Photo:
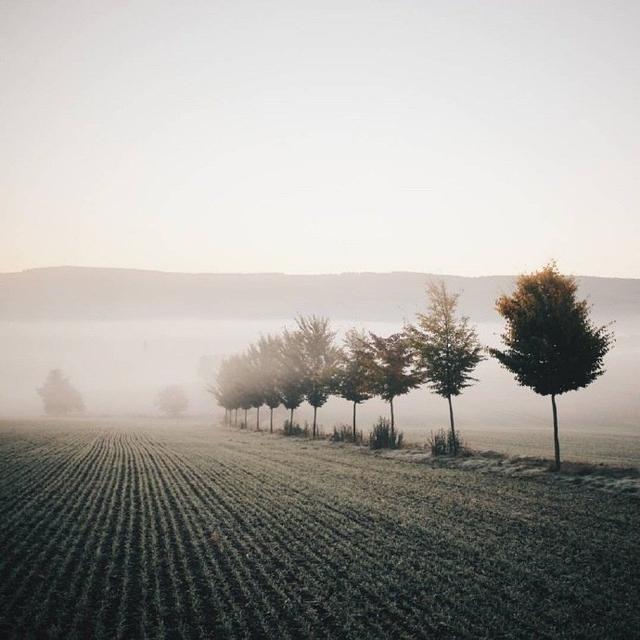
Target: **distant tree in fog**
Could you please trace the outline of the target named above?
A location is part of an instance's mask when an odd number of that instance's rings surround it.
[[[428,306],[427,314],[417,314],[417,325],[410,325],[405,329],[417,357],[417,365],[422,378],[434,392],[448,400],[452,441],[457,443],[452,402],[452,397],[460,395],[463,390],[477,380],[470,375],[484,357],[482,347],[479,341],[476,329],[470,325],[468,318],[456,316],[458,295],[448,293],[444,282],[427,284]]]
[[[246,379],[245,392],[249,400],[250,408],[256,408],[256,429],[260,431],[260,407],[264,404],[265,388],[265,379],[260,356],[260,351],[257,345],[253,344],[249,346],[246,355]]]
[[[188,407],[188,399],[183,387],[176,385],[171,385],[160,390],[156,399],[156,407],[162,412],[171,417],[177,417],[184,413]]]
[[[397,396],[403,395],[420,385],[421,376],[414,368],[414,351],[406,334],[402,333],[394,333],[387,337],[381,337],[370,331],[370,338],[368,348],[368,362],[372,393],[380,397],[390,404],[390,419],[391,434],[394,435],[395,421],[393,401]]]
[[[330,321],[326,318],[310,316],[308,317],[300,317],[296,320],[302,370],[301,375],[306,400],[313,408],[313,417],[312,434],[314,438],[317,433],[317,409],[325,404],[331,391],[336,370],[336,363],[338,356],[338,351],[334,344],[335,333],[330,327]]]
[[[217,401],[218,405],[225,409],[225,419],[228,424],[231,420],[231,414],[234,410],[237,423],[237,410],[240,406],[240,401],[241,391],[239,378],[242,358],[240,355],[234,355],[227,358],[223,359],[218,370],[214,384],[207,387],[208,391],[213,394]]]
[[[305,367],[303,361],[303,353],[300,331],[291,331],[285,328],[282,334],[277,381],[277,385],[282,399],[282,403],[290,412],[290,422],[293,426],[294,411],[303,401],[305,397],[306,386],[304,378]]]
[[[259,365],[258,367],[262,377],[262,388],[264,403],[270,408],[270,433],[273,433],[273,410],[282,404],[282,396],[278,384],[278,378],[280,369],[282,345],[282,339],[278,336],[262,336],[257,343]]]
[[[502,335],[506,350],[491,349],[490,353],[506,368],[513,373],[520,384],[532,388],[538,395],[551,395],[554,435],[555,467],[558,471],[561,466],[556,396],[588,385],[604,373],[604,357],[613,344],[613,335],[608,326],[594,326],[589,316],[589,306],[586,300],[578,301],[576,297],[577,287],[575,279],[559,273],[555,264],[551,263],[538,272],[520,276],[512,295],[503,295],[496,301],[496,308],[506,321],[506,330]]]
[[[371,351],[368,337],[366,333],[351,329],[345,335],[343,346],[339,353],[333,387],[334,392],[339,396],[353,403],[352,426],[354,443],[356,440],[356,411],[357,405],[372,397],[372,389],[370,372],[371,368]]]
[[[85,408],[81,394],[73,387],[67,378],[60,369],[55,369],[50,371],[43,385],[37,391],[43,402],[46,415],[62,415],[79,412],[83,412]]]

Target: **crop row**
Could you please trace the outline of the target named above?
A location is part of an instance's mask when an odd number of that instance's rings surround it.
[[[628,607],[640,593],[637,544],[632,534],[640,522],[638,503],[538,482],[449,470],[432,470],[316,443],[291,442],[263,435],[169,430],[153,427],[93,427],[85,429],[40,429],[0,433],[0,634],[4,637],[230,638],[503,637],[593,637],[623,635],[638,618]]]

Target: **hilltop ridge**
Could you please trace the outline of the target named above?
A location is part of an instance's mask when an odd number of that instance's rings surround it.
[[[85,320],[108,320],[156,317],[239,318],[245,319],[288,318],[301,313],[318,313],[337,319],[396,320],[411,316],[424,305],[424,285],[430,279],[442,279],[452,291],[460,292],[460,310],[480,322],[497,319],[493,306],[496,297],[512,288],[516,276],[463,276],[408,272],[292,275],[281,273],[181,273],[115,268],[69,267],[35,268],[21,272],[0,274],[0,320],[43,320],[62,319]],[[622,319],[640,314],[640,279],[577,276],[581,295],[590,298],[597,318]]]

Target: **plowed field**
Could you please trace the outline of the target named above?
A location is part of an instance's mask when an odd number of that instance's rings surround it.
[[[0,424],[0,637],[13,638],[510,638],[632,638],[640,635],[640,500],[537,479],[515,478],[451,469],[430,469],[421,465],[384,459],[346,447],[199,426],[143,422],[139,424],[59,422]]]

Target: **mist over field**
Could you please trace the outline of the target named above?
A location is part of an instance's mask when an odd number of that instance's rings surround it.
[[[62,368],[83,396],[89,415],[157,414],[154,401],[159,388],[177,383],[187,390],[190,414],[217,417],[221,414],[207,388],[222,357],[243,349],[261,334],[277,333],[299,313],[328,315],[341,336],[349,327],[361,327],[385,335],[399,329],[426,305],[425,283],[436,276],[412,273],[321,275],[316,276],[179,274],[111,269],[60,268],[0,275],[0,350],[4,356],[0,376],[0,414],[4,416],[39,416],[44,412],[36,391],[51,368]],[[640,279],[579,278],[579,295],[590,299],[596,323],[615,321],[616,345],[606,359],[607,373],[585,390],[569,393],[559,398],[563,431],[575,430],[610,436],[640,434],[640,395],[636,391],[640,352]],[[549,401],[520,386],[493,360],[486,360],[476,369],[479,382],[454,401],[461,430],[514,429],[524,434],[529,429],[549,429]],[[461,292],[460,309],[477,324],[482,344],[497,346],[502,326],[492,306],[497,296],[512,289],[514,277],[467,278],[448,276],[444,278],[451,290]],[[447,403],[423,387],[396,400],[397,425],[406,432],[424,433],[448,423]],[[333,397],[319,412],[319,423],[328,431],[336,423],[349,421],[350,404]],[[365,402],[358,412],[365,430],[378,415],[388,413],[385,404],[375,399]],[[304,404],[297,414],[300,420],[311,419],[311,408]],[[284,419],[284,409],[278,410],[277,420]]]
[[[631,640],[640,634],[640,1],[340,1],[300,2],[1,0],[0,10],[0,640],[321,640]]]

